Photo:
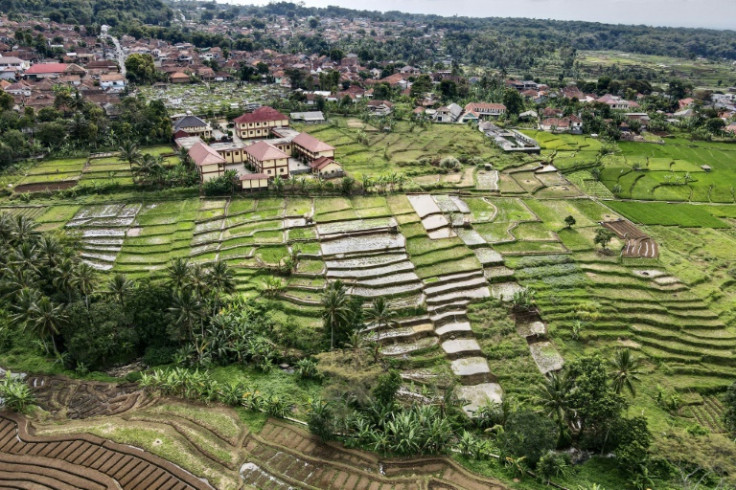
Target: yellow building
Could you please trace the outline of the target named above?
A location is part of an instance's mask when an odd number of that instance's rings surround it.
[[[239,179],[241,183],[241,190],[259,190],[268,188],[268,183],[269,179],[267,175],[263,173],[255,173],[253,174],[248,174],[240,175]]]
[[[234,120],[237,134],[241,139],[264,138],[269,137],[272,128],[279,127],[287,127],[289,124],[289,118],[285,115],[270,107],[264,106],[257,109],[253,112],[244,114]]]
[[[203,183],[220,176],[224,175],[226,163],[225,159],[216,151],[209,146],[199,141],[191,147],[188,153],[189,156],[199,170],[201,182]]]
[[[335,148],[321,141],[306,133],[301,133],[292,140],[293,152],[310,162],[318,159],[321,157],[334,158],[334,152]]]
[[[248,158],[248,164],[254,168],[257,172],[264,173],[269,179],[278,176],[285,178],[289,178],[288,155],[272,145],[264,141],[260,141],[244,148]]]

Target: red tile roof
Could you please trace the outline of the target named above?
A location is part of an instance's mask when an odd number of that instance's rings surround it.
[[[226,163],[225,159],[215,150],[208,145],[200,142],[195,144],[189,151],[188,153],[193,162],[198,166],[222,164]]]
[[[288,120],[288,117],[273,108],[267,106],[263,106],[250,113],[244,114],[234,120],[234,122],[239,124],[257,122],[277,121],[282,120]]]
[[[306,133],[301,133],[293,139],[293,143],[304,148],[308,151],[314,153],[333,150],[335,148],[321,141]]]
[[[33,75],[46,74],[63,73],[67,69],[69,65],[64,63],[44,63],[40,64],[36,64],[32,65],[29,69],[25,71],[25,75]]]
[[[272,145],[264,141],[260,141],[256,143],[248,146],[244,149],[249,155],[253,156],[256,160],[261,161],[281,159],[288,158],[288,155]]]
[[[333,158],[325,157],[323,156],[311,162],[310,163],[310,167],[314,170],[321,170],[328,165],[332,163],[336,163]]]
[[[477,103],[470,103],[465,106],[465,111],[469,111],[480,112],[489,110],[504,111],[506,110],[506,106],[504,104],[494,103],[487,103],[479,102]]]

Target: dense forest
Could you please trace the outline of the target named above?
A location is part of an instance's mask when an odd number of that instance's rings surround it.
[[[120,24],[130,24],[140,22],[147,24],[157,24],[169,21],[174,13],[160,0],[0,0],[0,11],[9,15],[20,14],[27,14],[40,15],[54,21],[62,23],[85,25],[96,24],[107,24],[113,26]]]

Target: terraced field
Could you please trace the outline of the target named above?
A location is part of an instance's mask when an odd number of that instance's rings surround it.
[[[30,380],[44,407],[57,417],[68,409],[84,405],[90,408],[73,421],[35,422],[32,427],[23,417],[0,416],[0,485],[17,488],[154,488],[158,489],[213,488],[224,489],[245,488],[418,489],[436,488],[455,489],[504,489],[499,482],[473,475],[448,458],[441,457],[404,460],[385,459],[369,453],[347,449],[337,444],[324,444],[299,426],[263,417],[260,422],[246,426],[233,409],[220,406],[202,406],[145,396],[146,403],[115,405],[121,398],[130,399],[143,393],[139,390],[132,390],[112,384],[71,382],[72,389],[60,383],[61,379],[35,378]]]

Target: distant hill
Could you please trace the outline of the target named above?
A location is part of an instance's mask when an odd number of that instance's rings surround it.
[[[129,23],[135,21],[146,24],[157,25],[167,23],[174,13],[160,0],[14,0],[0,0],[0,12],[10,15],[21,15],[26,14],[49,18],[53,21],[62,23],[86,25],[95,24],[107,24],[113,26]]]
[[[499,43],[506,45],[510,42],[535,52],[538,47],[566,47],[577,50],[612,50],[687,58],[700,57],[736,60],[736,31],[685,28],[653,27],[638,25],[617,25],[588,22],[514,18],[490,18],[444,17],[434,15],[414,14],[392,11],[383,13],[373,11],[355,10],[332,6],[326,8],[306,7],[295,3],[283,2],[274,2],[264,6],[220,4],[215,8],[226,11],[235,8],[240,15],[253,15],[265,17],[273,15],[283,15],[296,18],[319,17],[365,18],[380,21],[416,21],[432,29],[446,28],[449,32],[444,46],[450,56],[467,61],[480,61],[488,50],[497,50]],[[186,10],[192,15],[202,14],[195,8],[207,5],[211,8],[213,2],[180,1],[168,0],[168,4],[175,8]],[[471,60],[475,55],[479,60]]]

